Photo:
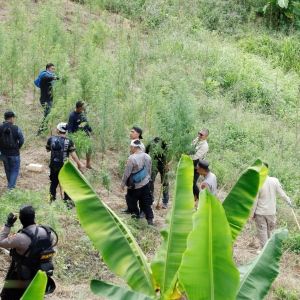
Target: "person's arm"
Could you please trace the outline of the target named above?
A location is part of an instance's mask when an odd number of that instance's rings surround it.
[[[50,137],[47,142],[46,147],[47,152],[51,152],[51,137]]]
[[[127,160],[127,164],[122,178],[121,185],[124,191],[124,188],[126,185],[128,179],[132,172],[133,167],[133,163],[130,158]]]
[[[50,75],[51,74],[46,74],[42,76],[41,81],[42,83],[42,81],[45,82],[51,82],[53,80],[59,80],[59,77]]]
[[[18,126],[18,139],[19,149],[21,149],[21,148],[24,143],[24,138],[21,130]]]
[[[254,221],[255,216],[255,212],[257,207],[259,195],[259,191],[256,197],[253,205],[250,212],[250,218]]]
[[[207,153],[208,151],[208,147],[207,143],[205,144],[201,144],[197,150],[197,151],[195,155],[190,155],[190,157],[192,160],[203,159]]]
[[[72,114],[70,114],[68,122],[68,133],[71,134],[73,133],[74,122],[74,118],[73,118]]]
[[[283,190],[281,185],[280,184],[278,180],[277,181],[276,188],[276,192],[279,194],[280,198],[289,204],[291,203],[290,199]]]
[[[84,168],[84,166],[80,161],[77,155],[75,150],[71,152],[71,155],[73,159],[77,164],[79,170],[82,171]]]
[[[192,141],[191,145],[192,145],[198,142],[199,140],[198,136],[196,139]]]
[[[10,237],[8,237],[11,231],[11,227],[13,227],[15,222],[17,219],[17,214],[10,213],[8,216],[7,221],[4,228],[3,229],[2,233],[0,235],[0,247],[5,248],[14,248],[19,246],[20,242],[19,238],[16,233]]]

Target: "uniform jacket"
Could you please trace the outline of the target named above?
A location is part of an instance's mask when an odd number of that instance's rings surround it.
[[[195,147],[196,151],[195,155],[190,155],[190,158],[193,160],[198,160],[205,159],[206,155],[208,151],[209,150],[207,141],[205,140],[200,140],[200,142],[198,138],[196,138],[193,142],[194,145],[196,142],[196,146]]]
[[[127,181],[129,177],[132,173],[136,173],[142,170],[144,166],[145,162],[145,158],[146,160],[147,175],[146,178],[141,181],[137,183],[135,183],[135,189],[138,189],[146,185],[149,181],[151,177],[152,161],[150,156],[142,151],[137,151],[127,159],[127,162],[125,170],[123,176],[121,184],[122,187],[125,187]]]

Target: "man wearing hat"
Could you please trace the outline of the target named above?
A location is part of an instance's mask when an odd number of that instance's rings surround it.
[[[194,175],[193,188],[193,192],[195,199],[195,201],[198,200],[199,190],[197,183],[199,177],[199,173],[197,171],[197,165],[199,161],[205,159],[207,153],[209,148],[208,149],[208,144],[206,140],[209,134],[209,130],[207,129],[202,129],[202,130],[198,132],[198,137],[190,144],[195,146],[196,152],[194,155],[190,155],[190,157],[193,161],[194,165]]]
[[[153,212],[151,207],[152,201],[150,190],[150,185],[149,181],[151,177],[152,163],[151,157],[145,153],[141,149],[141,140],[133,140],[130,145],[130,148],[132,155],[128,158],[125,170],[122,179],[120,190],[123,194],[126,184],[128,187],[127,192],[128,206],[133,218],[138,218],[140,213],[137,204],[138,200],[139,202],[140,208],[145,214],[149,225],[153,225]],[[137,182],[135,181],[132,185],[127,182],[131,175],[140,173],[142,177]]]
[[[59,123],[57,127],[57,136],[53,136],[49,138],[47,142],[46,147],[47,152],[51,152],[50,166],[50,179],[51,183],[50,188],[50,198],[51,202],[56,200],[56,189],[59,183],[58,176],[59,173],[64,164],[67,160],[70,153],[76,164],[77,162],[78,169],[82,171],[84,169],[84,165],[80,162],[76,154],[76,150],[75,145],[72,140],[66,137],[65,135],[68,129],[67,123]],[[68,203],[69,197],[65,192],[63,201],[64,200],[70,209],[72,208],[72,204]]]
[[[36,226],[35,221],[35,209],[30,205],[24,205],[20,207],[19,218],[23,228],[15,234],[9,236],[11,229],[18,218],[18,214],[11,212],[8,216],[7,221],[0,236],[0,247],[8,249],[11,249],[12,262],[9,268],[5,279],[5,283],[3,289],[0,294],[1,300],[19,300],[23,295],[35,275],[36,271],[28,269],[28,266],[24,266],[26,263],[26,259],[30,259],[31,251],[34,250],[35,243],[33,249],[29,249],[32,242],[32,240],[29,235],[34,236],[35,234],[37,238],[44,238],[48,237],[50,245],[54,245],[54,237],[50,230],[49,235],[46,230],[47,226]],[[52,279],[48,277],[47,291],[49,291],[48,286],[52,282],[54,286],[51,292],[55,290],[55,285]],[[48,261],[52,265],[52,256]]]
[[[209,192],[215,196],[217,195],[217,180],[215,174],[211,173],[209,167],[210,164],[207,161],[203,160],[199,160],[198,164],[197,165],[197,173],[198,171],[199,175],[203,175],[204,177],[202,180],[200,188],[202,190],[206,188],[208,188]],[[197,199],[199,199],[199,188],[198,190]]]
[[[24,138],[20,128],[13,124],[15,120],[16,115],[11,111],[7,111],[4,115],[5,121],[0,126],[0,160],[2,160],[4,164],[5,171],[8,183],[7,188],[10,190],[14,188],[19,174],[20,166],[20,151],[19,151],[22,146],[24,142]]]

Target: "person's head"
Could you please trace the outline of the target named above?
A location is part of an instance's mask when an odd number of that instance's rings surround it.
[[[198,133],[198,138],[202,140],[206,140],[209,134],[209,130],[207,129],[203,129],[199,132]]]
[[[10,121],[8,122],[14,123],[14,122],[16,115],[15,116],[14,112],[10,111],[6,111],[4,115],[5,122],[6,121]]]
[[[264,162],[262,163],[268,168],[269,168],[268,165],[268,163]]]
[[[50,63],[49,62],[46,66],[46,70],[54,74],[55,70],[55,68],[54,64]]]
[[[82,101],[77,101],[76,103],[75,112],[80,113],[80,114],[84,112],[84,102]]]
[[[130,133],[130,137],[132,140],[139,139],[143,139],[142,134],[142,129],[139,127],[134,126],[134,128],[133,126]]]
[[[136,140],[132,140],[130,144],[130,149],[132,154],[134,154],[136,152],[141,150],[141,141],[138,139],[134,139]]]
[[[61,134],[62,135],[66,134],[66,133],[68,129],[68,125],[69,124],[62,122],[58,124],[57,127],[57,134]]]
[[[210,172],[209,165],[210,165],[207,161],[203,160],[199,160],[198,164],[197,165],[197,172],[201,175],[205,176]]]
[[[35,224],[34,219],[35,221],[35,210],[32,205],[22,205],[19,212],[19,218],[23,226],[26,227],[30,225]]]

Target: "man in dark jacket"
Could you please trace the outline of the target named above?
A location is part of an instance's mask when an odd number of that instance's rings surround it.
[[[19,151],[22,146],[24,142],[24,138],[22,133],[19,127],[13,124],[15,120],[15,114],[11,111],[7,111],[4,115],[5,121],[0,126],[0,160],[2,160],[4,164],[5,171],[8,183],[7,189],[12,189],[15,187],[17,179],[19,174],[20,166],[20,151]]]
[[[9,269],[5,279],[5,283],[2,291],[0,295],[2,300],[19,300],[22,296],[36,274],[29,269],[24,267],[22,263],[15,265],[14,256],[12,258],[13,261]],[[14,234],[10,236],[9,235],[13,226],[18,216],[16,213],[10,213],[4,228],[0,236],[0,247],[8,249],[12,248],[18,255],[22,256],[29,257],[31,251],[27,251],[31,243],[31,238],[26,234],[22,232]],[[27,229],[35,235],[37,227],[35,223],[35,209],[30,205],[24,205],[20,208],[19,217],[24,229],[25,227]],[[37,237],[47,236],[47,232],[44,228],[38,227]],[[54,243],[54,237],[51,232],[50,239],[50,245]],[[48,261],[52,264],[52,258]]]
[[[36,136],[38,136],[41,134],[44,129],[45,121],[51,110],[53,103],[53,86],[55,85],[55,81],[53,80],[59,80],[59,76],[58,78],[54,73],[55,71],[55,67],[52,63],[48,63],[46,66],[46,70],[42,71],[37,80],[34,82],[37,87],[41,89],[40,100],[40,102],[44,110],[44,116]]]

